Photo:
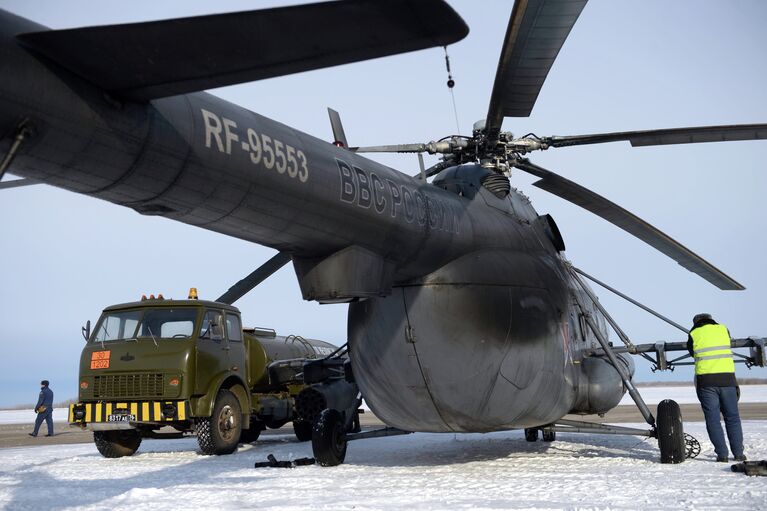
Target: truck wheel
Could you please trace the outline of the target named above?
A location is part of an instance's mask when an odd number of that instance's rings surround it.
[[[319,419],[314,424],[312,431],[312,447],[314,456],[318,463],[323,466],[336,466],[344,462],[347,446],[344,423],[341,414],[337,410],[331,409],[326,409],[321,412]]]
[[[219,455],[230,454],[236,450],[241,435],[242,427],[241,409],[237,398],[228,390],[221,390],[217,395],[211,418],[204,418],[199,420],[197,426],[198,444],[203,454],[212,455]]]
[[[661,459],[661,463],[668,463],[675,464],[683,462],[686,456],[686,449],[681,412],[679,405],[674,400],[664,400],[659,403],[657,411],[657,435]]]
[[[117,430],[113,431],[94,431],[94,442],[101,455],[107,458],[116,458],[133,455],[139,448],[142,439],[139,432],[135,430]]]
[[[296,420],[292,422],[295,435],[300,442],[312,440],[312,422],[300,420]]]
[[[252,443],[257,441],[259,437],[261,432],[265,429],[264,425],[260,422],[255,421],[251,418],[251,427],[247,429],[242,429],[240,437],[239,443]]]
[[[538,437],[538,429],[536,428],[525,428],[524,432],[526,441],[529,442],[533,442],[537,441]]]

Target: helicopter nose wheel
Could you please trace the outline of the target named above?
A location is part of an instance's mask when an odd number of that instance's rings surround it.
[[[530,442],[534,442],[538,440],[538,429],[536,428],[526,428],[524,431],[526,441]]]

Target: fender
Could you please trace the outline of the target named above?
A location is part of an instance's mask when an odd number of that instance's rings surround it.
[[[221,374],[210,387],[216,391],[209,392],[204,395],[190,398],[191,409],[193,417],[211,417],[215,402],[215,398],[220,390],[225,389],[230,390],[236,397],[241,407],[243,428],[248,428],[250,425],[250,411],[251,407],[246,384],[238,374],[231,372],[227,372]]]

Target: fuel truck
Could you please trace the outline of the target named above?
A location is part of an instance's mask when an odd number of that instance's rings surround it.
[[[234,453],[239,443],[255,442],[265,428],[279,428],[291,421],[296,436],[301,442],[312,439],[312,425],[324,408],[333,408],[343,414],[347,431],[359,430],[358,414],[361,398],[356,384],[341,372],[317,368],[342,366],[349,361],[336,355],[337,348],[326,342],[293,335],[285,337],[270,329],[242,327],[240,310],[228,304],[198,299],[193,287],[187,300],[164,299],[161,295],[107,307],[91,332],[90,322],[82,329],[86,342],[80,358],[78,401],[69,407],[69,425],[92,430],[96,447],[103,456],[112,458],[133,455],[144,438],[180,438],[185,434],[196,433],[201,453],[218,455]],[[311,381],[303,381],[304,365],[312,362]]]

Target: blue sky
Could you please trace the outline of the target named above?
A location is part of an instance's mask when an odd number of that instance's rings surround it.
[[[273,254],[272,250],[159,218],[144,217],[111,204],[45,186],[0,191],[0,284],[0,340],[6,352],[0,361],[0,407],[34,400],[39,379],[48,378],[60,399],[75,397],[81,326],[87,319],[96,320],[103,306],[135,299],[148,292],[183,298],[189,286],[197,286],[202,298],[214,298]],[[737,336],[767,335],[762,319],[767,276],[764,266],[767,225],[763,197],[767,187],[767,141],[638,148],[622,143],[549,150],[530,159],[608,197],[671,235],[748,287],[744,292],[722,292],[602,219],[531,186],[534,179],[518,171],[512,184],[530,196],[539,213],[550,213],[557,219],[573,263],[685,325],[696,312],[710,312]],[[560,135],[701,125],[767,122],[766,2],[592,0],[586,7],[550,73],[531,118],[506,120],[504,128],[517,134]],[[351,145],[427,142],[456,132],[441,48],[215,90],[214,94],[321,138],[332,139],[325,107],[339,110]],[[512,1],[449,1],[471,26],[470,36],[450,48],[461,132],[468,135],[473,122],[484,116]],[[128,22],[276,6],[278,2],[131,1],[129,11],[112,2],[0,0],[0,7],[53,28]],[[246,325],[269,326],[284,334],[295,333],[341,344],[345,341],[346,306],[322,306],[302,301],[292,268],[287,266],[238,303]],[[600,298],[636,343],[683,339],[679,332],[601,290]],[[663,378],[692,379],[690,368],[659,376],[638,360],[638,381]],[[412,174],[417,168],[416,156],[383,156],[377,159]],[[765,369],[740,372],[741,376],[767,377]]]

